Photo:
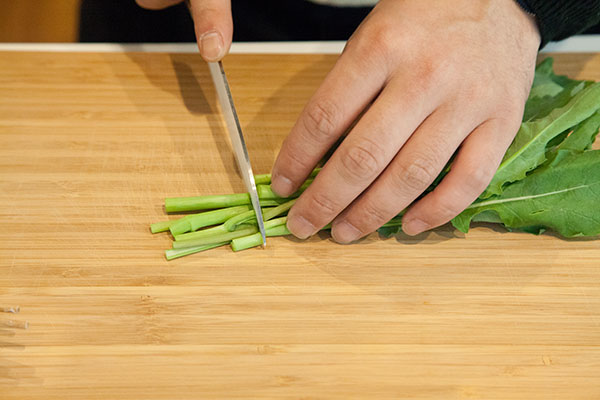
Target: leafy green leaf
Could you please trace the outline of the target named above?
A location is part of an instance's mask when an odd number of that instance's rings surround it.
[[[387,238],[398,234],[402,232],[402,228],[400,224],[396,226],[383,226],[378,229],[377,232],[381,235]]]
[[[477,201],[452,220],[453,226],[466,233],[472,220],[488,220],[492,222],[501,221],[508,229],[518,229],[538,233],[545,229],[551,229],[566,237],[581,236],[594,236],[600,234],[600,150],[594,150],[578,153],[568,150],[558,150],[559,156],[552,162],[538,168],[524,179],[507,186],[501,195]]]
[[[591,149],[592,146],[600,129],[600,112],[597,112],[590,117],[579,124],[573,131],[558,147],[558,149],[580,152]]]
[[[573,81],[567,85],[564,89],[552,96],[534,97],[530,96],[527,101],[525,106],[523,120],[524,122],[528,122],[532,120],[542,118],[546,116],[555,109],[563,107],[577,94],[582,90],[591,84],[591,82],[581,81]]]
[[[540,62],[536,67],[532,88],[529,97],[533,98],[537,97],[554,96],[566,87],[575,83],[579,83],[581,81],[574,80],[566,76],[560,75],[556,75],[553,68],[554,59],[550,57]]]
[[[588,118],[600,108],[600,83],[595,83],[577,93],[564,107],[555,109],[545,117],[528,122],[523,123],[513,142],[507,151],[503,160],[487,189],[479,198],[485,198],[502,193],[503,188],[506,184],[523,179],[527,173],[546,161],[546,146],[552,139]]]

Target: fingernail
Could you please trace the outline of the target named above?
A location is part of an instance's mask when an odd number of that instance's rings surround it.
[[[200,52],[203,58],[207,61],[218,61],[222,57],[223,47],[223,41],[222,37],[219,32],[215,31],[211,31],[202,35],[201,40],[201,48]]]
[[[354,226],[346,221],[341,222],[336,224],[335,225],[332,230],[332,235],[335,241],[339,243],[349,243],[355,241],[361,237],[361,232]]]
[[[294,193],[294,188],[291,180],[283,176],[277,174],[273,174],[272,179],[271,185],[271,189],[278,195],[282,197],[287,197]]]
[[[309,237],[316,232],[316,228],[307,220],[301,216],[293,216],[288,218],[287,227],[290,232],[297,237],[301,239],[305,239]]]
[[[413,236],[418,234],[428,229],[429,225],[423,221],[419,219],[413,219],[402,223],[402,230],[407,234],[411,236]]]

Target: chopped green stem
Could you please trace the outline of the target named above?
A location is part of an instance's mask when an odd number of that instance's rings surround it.
[[[234,251],[239,251],[262,245],[262,238],[259,232],[250,235],[237,238],[231,241],[231,246]],[[265,227],[267,237],[283,236],[291,234],[286,225],[287,217],[282,217],[265,222]],[[322,229],[330,229],[330,225],[328,225]]]
[[[271,174],[256,174],[258,175],[254,175],[255,183],[257,185],[269,185],[271,182]],[[309,178],[313,178],[320,172],[322,168],[318,167],[313,170],[309,176]]]
[[[255,214],[254,210],[249,210],[249,211],[239,214],[225,221],[224,225],[228,231],[234,231],[237,227],[239,225],[243,223],[255,223]],[[288,211],[292,206],[295,203],[296,199],[293,199],[277,206],[278,207],[266,208],[262,208],[263,214],[263,220],[267,221]]]
[[[281,225],[285,225],[287,222],[287,217],[282,217],[274,219],[265,222],[264,224],[265,230],[273,228]]]
[[[167,198],[165,201],[165,208],[167,212],[176,212],[202,210],[218,209],[228,207],[244,205],[251,203],[250,198],[248,193],[236,193],[238,194],[217,195],[199,196],[189,197]]]
[[[222,224],[217,226],[193,232],[186,233],[174,236],[174,240],[177,241],[196,239],[205,238],[210,237],[214,235],[217,235],[228,232],[226,228]]]
[[[271,174],[260,174],[254,176],[255,182],[256,185],[263,184],[270,184],[271,182]]]
[[[313,179],[309,179],[305,181],[299,189],[289,197],[285,198],[279,196],[273,192],[270,185],[258,185],[257,188],[258,194],[261,201],[264,199],[289,199],[297,197],[312,183]]]
[[[234,239],[231,242],[231,246],[234,251],[239,251],[247,249],[253,247],[262,246],[262,237],[259,231],[253,234]],[[285,224],[280,225],[266,229],[266,234],[268,237],[281,236],[289,235],[290,233]]]
[[[201,228],[222,223],[235,216],[248,211],[251,207],[247,204],[242,206],[237,206],[205,212],[184,217],[172,223],[169,229],[174,236],[176,236],[191,231],[195,231]]]
[[[232,217],[223,223],[224,226],[227,231],[235,231],[240,224],[247,222],[255,217],[255,211],[252,209]]]
[[[286,202],[278,206],[268,210],[263,213],[263,221],[267,221],[288,211],[293,205],[296,201],[296,199],[292,199],[292,200]]]
[[[169,220],[167,221],[162,221],[151,224],[150,228],[152,233],[157,233],[161,232],[168,231],[172,223],[173,225],[173,223],[178,220]]]
[[[229,231],[235,231],[239,225],[245,223],[250,223],[254,224],[256,221],[255,211],[252,209],[232,217],[225,221],[224,224],[225,228]],[[263,215],[267,211],[272,208],[262,208]],[[264,220],[264,215],[263,218]]]
[[[206,245],[185,248],[177,249],[169,249],[165,251],[165,256],[167,260],[172,260],[181,257],[211,249],[222,246],[229,242],[221,242],[219,243],[214,243]]]
[[[290,232],[285,224],[281,225],[269,228],[266,232],[267,236],[269,237],[282,236],[291,234],[291,232]]]
[[[257,185],[257,190],[259,197],[260,201],[267,200],[281,199],[281,197],[280,197],[273,192],[270,186],[271,185]]]
[[[237,194],[215,195],[168,198],[165,201],[165,208],[168,213],[219,209],[236,206],[247,205],[251,204],[250,198],[248,193],[235,193]],[[257,185],[259,197],[263,206],[276,206],[287,200],[287,198],[283,198],[276,195],[271,191],[269,185],[261,185]],[[302,191],[306,189],[305,184],[292,196],[297,197]]]
[[[268,207],[277,206],[287,202],[288,199],[280,198],[278,199],[260,199],[260,203],[262,207]]]
[[[233,232],[229,232],[227,231],[223,233],[213,235],[206,237],[187,240],[181,240],[173,242],[173,249],[193,247],[223,242],[229,242],[234,239],[240,237],[246,236],[257,232],[257,227],[244,227],[246,228],[241,228]]]

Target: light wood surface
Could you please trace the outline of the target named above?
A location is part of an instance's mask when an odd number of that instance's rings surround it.
[[[465,236],[447,226],[419,236],[382,239],[375,234],[352,246],[337,245],[325,234],[303,242],[287,238],[270,239],[267,250],[254,249],[235,254],[224,248],[166,263],[162,252],[170,243],[165,235],[151,236],[148,225],[164,218],[163,197],[244,191],[219,115],[206,66],[196,54],[134,54],[0,53],[0,307],[20,305],[20,314],[0,313],[0,399],[234,399],[238,398],[305,399],[600,399],[600,240],[563,240],[551,234],[534,236],[481,225]],[[255,171],[268,173],[282,141],[305,102],[334,62],[335,56],[236,56],[225,61]],[[600,80],[600,55],[557,55],[557,69],[572,76]],[[7,328],[7,320],[30,322],[29,330]]]

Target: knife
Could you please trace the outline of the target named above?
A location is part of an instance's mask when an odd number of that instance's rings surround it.
[[[210,72],[215,86],[219,101],[226,123],[231,142],[239,169],[250,197],[257,221],[264,248],[266,245],[266,235],[261,208],[251,165],[247,149],[229,86],[222,63],[218,62],[208,62]]]

